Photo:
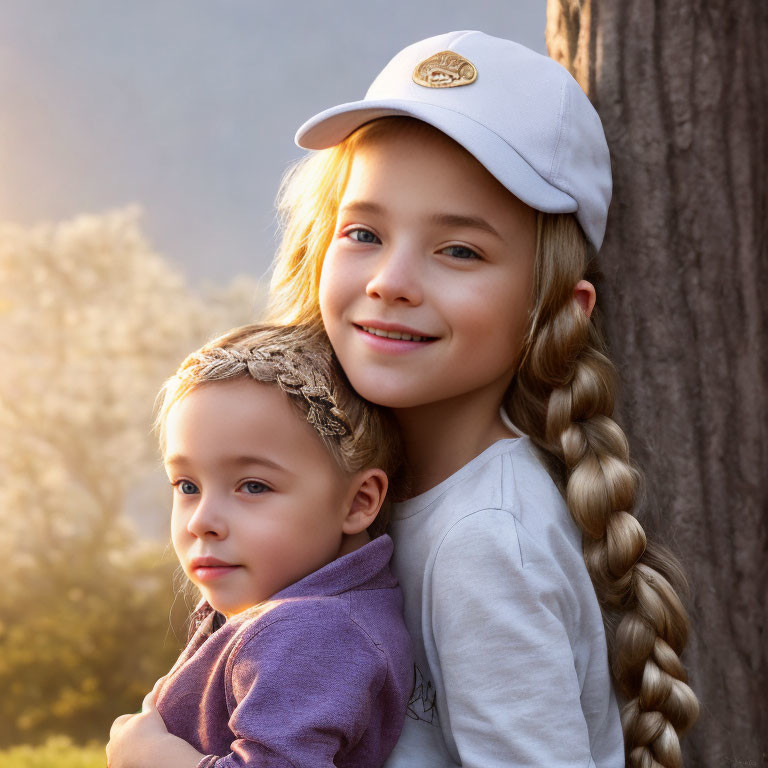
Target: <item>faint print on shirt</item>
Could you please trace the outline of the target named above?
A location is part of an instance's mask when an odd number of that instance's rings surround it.
[[[414,681],[413,688],[407,711],[407,715],[412,719],[422,721],[434,725],[438,725],[438,715],[436,701],[436,691],[431,681],[424,678],[422,673],[418,666],[414,665]]]

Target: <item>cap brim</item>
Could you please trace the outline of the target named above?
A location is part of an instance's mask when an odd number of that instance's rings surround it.
[[[577,211],[578,206],[574,198],[545,180],[500,136],[474,120],[456,111],[429,104],[405,100],[388,99],[351,102],[323,111],[306,122],[298,130],[295,139],[297,145],[303,148],[319,150],[335,146],[362,125],[375,119],[388,116],[410,116],[428,123],[455,140],[468,151],[503,185],[519,199],[538,210],[551,213],[564,213]]]

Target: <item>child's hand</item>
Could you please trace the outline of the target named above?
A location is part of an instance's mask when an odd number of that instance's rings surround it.
[[[117,717],[110,730],[110,740],[106,748],[108,768],[141,768],[150,764],[142,756],[151,754],[153,745],[169,735],[164,723],[155,705],[155,700],[163,681],[162,677],[155,684],[151,692],[146,695],[142,703],[141,713],[135,714],[127,714]]]
[[[110,740],[106,748],[108,768],[153,768],[160,763],[166,768],[195,768],[204,756],[183,740],[168,733],[166,726],[155,705],[155,700],[163,681],[162,677],[143,700],[141,713],[135,714],[127,714],[117,717],[110,730]]]

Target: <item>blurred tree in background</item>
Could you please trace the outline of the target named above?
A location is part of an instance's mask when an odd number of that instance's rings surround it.
[[[151,423],[154,398],[163,380],[173,372],[182,358],[209,337],[255,318],[259,289],[256,281],[239,277],[229,287],[195,294],[174,269],[151,249],[140,232],[138,210],[128,209],[99,216],[86,216],[55,226],[45,225],[29,229],[4,224],[0,229],[0,554],[6,572],[0,597],[0,745],[40,742],[52,734],[67,734],[79,741],[95,738],[105,742],[110,721],[118,714],[135,710],[155,679],[167,671],[184,642],[170,628],[175,560],[162,543],[142,541],[125,516],[126,496],[159,469]],[[158,496],[156,514],[167,520],[168,504]],[[174,614],[186,614],[185,606],[178,605]]]

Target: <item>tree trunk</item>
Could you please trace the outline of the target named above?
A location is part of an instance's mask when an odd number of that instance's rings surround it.
[[[768,602],[768,263],[768,2],[757,0],[548,0],[547,43],[551,56],[569,68],[595,104],[603,121],[613,161],[614,194],[601,261],[604,274],[599,297],[612,356],[619,369],[623,387],[618,413],[647,481],[646,524],[650,535],[669,544],[682,559],[691,583],[692,634],[683,659],[702,706],[701,718],[684,743],[687,766],[722,768],[768,765],[768,695],[766,606]]]

